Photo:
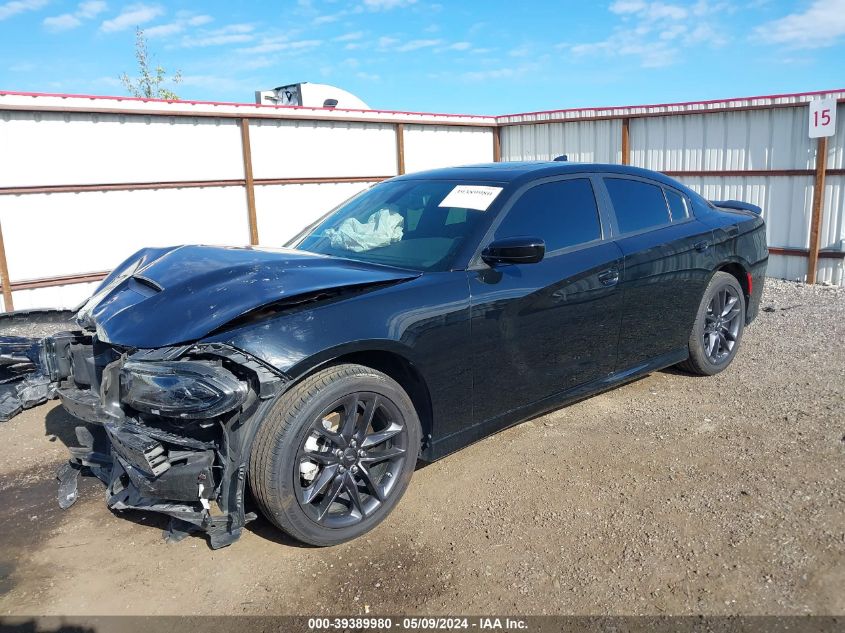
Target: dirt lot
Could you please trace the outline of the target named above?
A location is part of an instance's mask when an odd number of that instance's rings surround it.
[[[29,411],[0,427],[0,614],[364,614],[434,613],[587,614],[845,614],[845,291],[769,280],[759,321],[747,331],[740,354],[730,371],[706,380],[668,370],[502,432],[416,473],[408,492],[391,518],[363,539],[327,550],[297,546],[260,519],[230,548],[212,552],[200,537],[169,546],[161,539],[161,519],[137,513],[112,514],[104,505],[102,486],[95,479],[83,479],[80,501],[64,513],[55,504],[54,472],[66,455],[55,434],[66,418],[54,404]]]

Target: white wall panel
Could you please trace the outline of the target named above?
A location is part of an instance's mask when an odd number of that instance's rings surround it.
[[[835,136],[828,139],[828,156],[827,165],[828,169],[841,169],[845,168],[845,103],[839,103],[837,110],[837,130]]]
[[[533,160],[552,160],[558,156],[566,154],[569,160],[575,162],[621,163],[621,121],[602,121],[544,124],[506,127],[501,130],[502,160],[510,161]]]
[[[634,118],[630,122],[631,160],[634,165],[660,171],[689,170],[723,170],[810,169],[815,166],[815,142],[811,143],[807,133],[807,108],[782,108],[778,109],[668,117]]]
[[[0,119],[0,186],[16,187],[50,185],[75,185],[107,183],[239,179],[244,177],[238,120],[195,117],[185,118],[106,114],[68,114],[49,112],[23,112],[1,111]]]
[[[767,271],[767,276],[805,282],[807,275],[807,257],[776,255],[770,255]],[[836,259],[820,258],[818,264],[816,282],[838,285],[845,285],[845,267],[842,259]]]
[[[250,140],[253,163],[253,176],[258,178],[337,177],[368,176],[390,176],[397,174],[396,141],[394,125],[311,121],[295,121],[272,119],[250,121]]]
[[[260,244],[264,246],[281,246],[307,226],[338,205],[374,183],[357,182],[359,183],[333,183],[298,185],[265,185],[256,187],[256,196],[257,218]]]
[[[407,173],[443,167],[479,163],[493,162],[493,134],[490,128],[457,127],[443,126],[420,126],[406,125],[404,132],[405,166]]]
[[[13,291],[14,310],[26,310],[40,308],[48,308],[71,309],[79,305],[92,294],[99,282],[74,284],[59,286]]]
[[[845,250],[845,176],[827,176],[825,186],[825,202],[822,220],[821,233],[821,247]]]
[[[145,246],[161,246],[191,243],[244,245],[249,241],[244,187],[224,187],[76,193],[18,195],[0,197],[0,213],[10,277],[14,281],[112,269],[132,253]]]
[[[733,199],[746,201],[761,207],[767,224],[768,242],[771,246],[805,248],[809,246],[809,226],[813,189],[813,178],[809,176],[799,177],[683,177],[679,180],[708,199],[713,200]]]
[[[814,178],[809,176],[787,177],[683,177],[678,179],[710,200],[736,199],[743,200],[762,207],[767,226],[770,246],[809,247],[809,234]],[[845,176],[829,176],[826,181],[825,198],[820,244],[822,249],[841,249],[845,234]]]
[[[734,199],[743,200],[762,207],[766,221],[768,245],[776,247],[808,248],[814,178],[810,176],[798,176],[786,177],[684,177],[679,179],[693,190],[712,200]],[[845,237],[845,176],[828,176],[825,188],[825,204],[821,229],[820,245],[822,249],[842,250]],[[771,256],[768,272],[770,276],[792,279],[805,279],[807,270],[807,258],[788,256]],[[843,283],[843,260],[820,258],[817,277],[819,281],[839,284]]]
[[[805,281],[807,272],[807,259],[804,257],[777,255],[770,255],[767,270],[767,276],[798,281]]]

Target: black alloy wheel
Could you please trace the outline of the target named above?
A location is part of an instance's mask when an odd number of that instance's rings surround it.
[[[320,525],[331,528],[344,527],[356,524],[377,510],[392,493],[407,460],[408,435],[407,428],[395,404],[374,392],[355,392],[340,399],[331,405],[313,421],[310,433],[301,444],[294,466],[298,502],[309,517]]]
[[[264,515],[278,527],[302,542],[320,546],[338,544],[360,536],[376,526],[390,513],[406,490],[416,465],[421,443],[420,422],[412,400],[399,384],[382,372],[358,364],[341,364],[319,370],[290,387],[280,396],[259,426],[251,451],[249,481],[253,495]]]
[[[705,325],[703,335],[703,345],[708,357],[714,364],[718,364],[730,356],[738,340],[739,332],[742,325],[741,318],[743,314],[740,304],[743,299],[733,286],[726,284],[716,291],[709,303],[705,315]]]
[[[702,297],[688,342],[689,359],[679,364],[680,368],[697,375],[713,375],[722,371],[729,366],[738,351],[745,327],[746,298],[738,280],[731,274],[718,270],[712,277]]]

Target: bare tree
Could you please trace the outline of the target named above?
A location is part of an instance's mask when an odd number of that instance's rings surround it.
[[[150,67],[151,59],[147,49],[147,42],[143,31],[140,27],[136,27],[135,55],[138,63],[139,77],[131,78],[125,72],[120,78],[126,90],[134,97],[163,99],[170,100],[179,100],[178,95],[161,85],[169,81],[176,85],[182,82],[181,71],[177,70],[171,79],[166,78],[166,70],[160,65],[156,65],[154,69]]]

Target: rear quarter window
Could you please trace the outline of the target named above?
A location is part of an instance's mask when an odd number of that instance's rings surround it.
[[[620,232],[625,233],[635,232],[667,224],[670,222],[668,208],[661,187],[642,181],[619,178],[604,178],[604,182],[611,200],[616,217]]]
[[[673,222],[681,221],[689,217],[686,199],[675,191],[669,189],[665,189],[666,198],[669,204],[670,209]]]

